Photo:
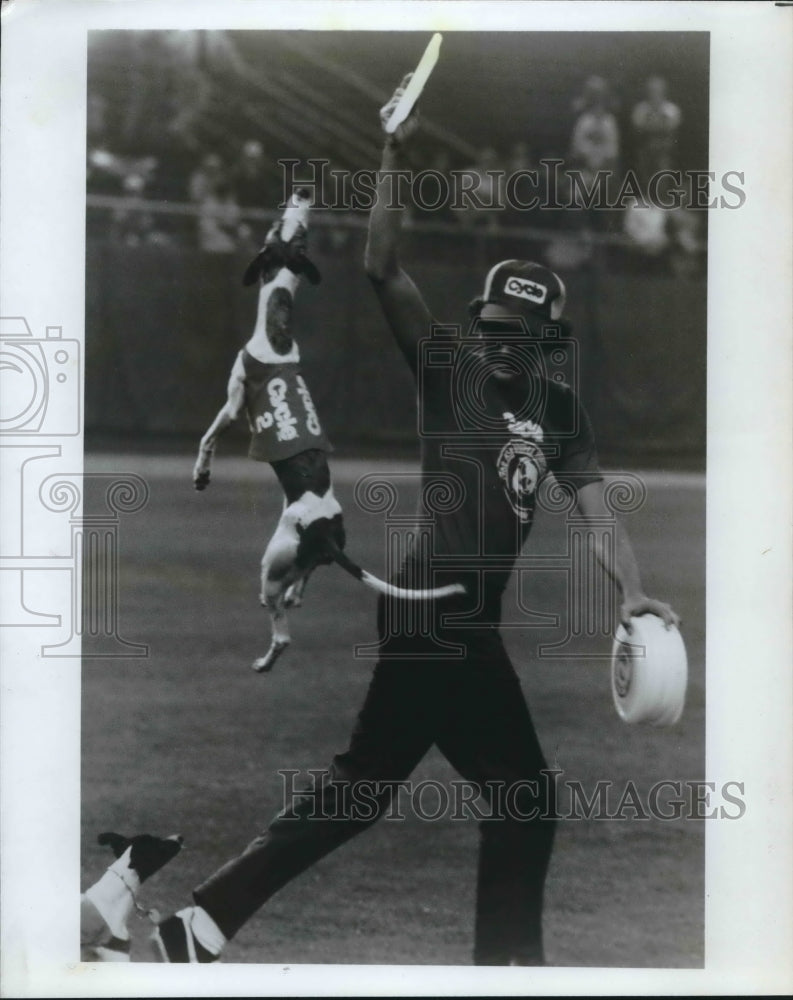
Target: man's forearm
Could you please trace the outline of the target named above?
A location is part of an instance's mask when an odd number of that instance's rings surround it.
[[[679,625],[680,619],[673,609],[666,603],[648,597],[643,591],[638,564],[626,528],[617,520],[614,524],[614,533],[603,529],[604,522],[612,519],[604,497],[602,483],[594,483],[583,487],[578,493],[578,506],[586,525],[592,529],[596,557],[602,568],[618,585],[621,591],[620,620],[630,634],[632,617],[650,613],[661,617],[667,626]]]
[[[397,172],[404,169],[404,160],[399,146],[387,141],[383,151],[381,167],[378,176],[375,204],[370,212],[367,243],[365,253],[365,271],[374,280],[383,280],[390,275],[396,274],[399,268],[398,248],[405,208],[400,206]]]
[[[624,600],[642,595],[642,587],[638,564],[627,531],[619,519],[612,520],[614,516],[605,499],[603,482],[595,482],[585,486],[578,491],[577,504],[587,526],[592,529],[593,545],[597,560],[608,575],[620,586]],[[614,532],[602,530],[604,522],[611,522],[614,528]]]
[[[594,547],[597,559],[603,569],[619,586],[623,599],[629,599],[641,596],[643,592],[638,564],[626,531],[620,523],[616,521],[614,535],[596,529]],[[613,548],[607,541],[611,536],[614,540]]]
[[[616,525],[615,554],[616,558],[615,577],[620,588],[624,599],[635,598],[643,594],[638,563],[625,528],[618,521]]]

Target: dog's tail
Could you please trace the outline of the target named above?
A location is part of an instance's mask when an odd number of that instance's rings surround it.
[[[384,595],[408,600],[423,601],[467,593],[465,588],[461,583],[456,583],[433,588],[424,589],[404,588],[388,583],[356,565],[341,549],[331,544],[329,553],[335,562],[344,570],[370,588]]]

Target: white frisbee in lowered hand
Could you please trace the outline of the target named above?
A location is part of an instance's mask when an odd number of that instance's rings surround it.
[[[618,714],[627,723],[647,722],[657,726],[673,725],[679,720],[684,707],[688,677],[687,655],[681,634],[675,625],[668,628],[657,615],[647,614],[631,619],[632,632],[630,636],[622,625],[618,627],[612,651],[611,674],[613,700]]]

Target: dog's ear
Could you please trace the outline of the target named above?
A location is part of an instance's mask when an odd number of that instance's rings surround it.
[[[260,277],[264,276],[265,281],[270,280],[278,269],[284,265],[284,256],[279,246],[275,245],[265,245],[248,265],[243,276],[242,283],[246,287],[256,283]]]
[[[130,844],[130,840],[125,836],[112,832],[103,832],[97,838],[97,843],[102,846],[109,846],[117,858],[121,856]]]
[[[247,266],[242,279],[242,284],[247,287],[255,283],[258,279],[261,267],[260,258],[263,252],[263,250],[251,260]]]
[[[300,251],[295,256],[294,262],[288,265],[293,273],[305,276],[308,281],[313,285],[318,285],[321,281],[321,274],[316,266],[306,255],[304,251]]]

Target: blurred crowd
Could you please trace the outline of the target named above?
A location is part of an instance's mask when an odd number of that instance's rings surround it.
[[[703,213],[691,208],[691,193],[667,175],[651,186],[651,179],[664,171],[681,170],[676,153],[683,116],[680,107],[669,98],[667,81],[657,74],[647,78],[642,97],[625,109],[604,77],[593,75],[586,79],[579,93],[571,102],[570,129],[567,146],[542,152],[544,161],[557,160],[557,169],[544,168],[527,141],[517,141],[505,157],[492,147],[484,147],[468,169],[480,177],[475,190],[482,202],[494,201],[507,206],[506,211],[474,209],[446,214],[467,226],[483,226],[494,232],[505,226],[558,230],[545,247],[545,257],[551,266],[574,268],[587,260],[596,244],[607,247],[611,261],[622,269],[690,276],[701,274],[704,267]],[[549,211],[543,208],[527,211],[510,205],[508,197],[499,199],[493,189],[499,178],[534,169],[541,178],[551,176],[555,184],[549,192],[552,203],[576,207]],[[612,172],[609,191],[612,198],[625,185],[620,207],[607,208],[587,203],[580,186],[572,185],[567,171],[577,171],[587,191],[595,191],[598,172]],[[528,188],[519,194],[522,202],[533,192]]]
[[[513,173],[538,169],[540,154],[522,138],[504,153],[486,145],[472,163],[457,163],[446,146],[423,150],[421,168],[442,172],[465,169],[475,176],[473,191],[480,201],[505,207],[452,209],[447,202],[431,210],[412,209],[411,224],[477,229],[492,236],[525,228],[529,240],[544,240],[544,256],[550,265],[568,269],[586,263],[596,246],[605,247],[616,267],[695,277],[704,269],[704,217],[683,198],[679,207],[665,208],[658,204],[673,188],[669,179],[657,189],[655,203],[645,197],[650,179],[661,171],[682,168],[675,155],[684,114],[669,94],[667,80],[655,74],[646,80],[643,93],[630,101],[622,101],[604,77],[590,76],[570,102],[568,122],[561,122],[555,148],[542,149],[542,157],[562,160],[553,194],[561,203],[575,206],[561,211],[526,211],[508,203],[495,188]],[[251,210],[273,209],[282,199],[281,182],[277,164],[271,163],[261,140],[246,137],[234,152],[200,149],[178,162],[161,155],[128,156],[112,149],[106,135],[104,100],[94,93],[88,102],[88,193],[122,199],[102,213],[89,213],[89,235],[126,245],[191,245],[211,254],[255,250],[263,235],[265,224],[250,217]],[[636,178],[635,190],[618,209],[586,207],[564,170],[575,169],[589,189],[599,171],[611,170],[617,178],[631,170]],[[344,228],[326,230],[324,237],[341,245],[345,238]]]
[[[277,203],[280,195],[274,169],[267,161],[262,143],[254,138],[243,142],[232,165],[227,164],[217,152],[208,151],[193,164],[181,162],[176,166],[168,157],[123,155],[110,150],[103,127],[104,100],[94,95],[88,105],[87,189],[89,194],[114,196],[124,201],[97,221],[89,236],[104,237],[114,242],[132,246],[141,245],[191,244],[207,252],[227,253],[256,246],[258,235],[243,216],[246,210],[268,208]],[[187,211],[178,211],[180,206],[191,206]]]
[[[620,102],[604,78],[595,75],[587,79],[580,95],[573,104],[576,116],[570,142],[569,161],[591,180],[598,169],[609,169],[619,174],[629,169],[635,173],[637,190],[615,214],[592,212],[585,216],[584,227],[601,221],[605,227],[624,236],[626,249],[635,251],[643,270],[669,268],[679,275],[695,274],[703,265],[699,227],[701,214],[690,208],[691,196],[685,189],[678,207],[666,208],[664,204],[673,204],[674,181],[668,176],[650,193],[650,180],[659,173],[681,167],[675,156],[682,116],[680,107],[669,98],[667,81],[659,75],[651,75],[645,82],[644,93],[620,122]]]

